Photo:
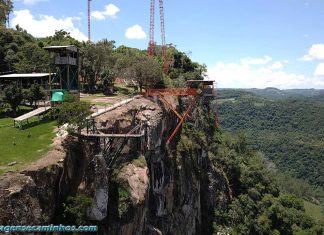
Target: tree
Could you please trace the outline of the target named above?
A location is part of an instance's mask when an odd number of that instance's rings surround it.
[[[0,0],[0,22],[1,26],[5,26],[9,19],[9,15],[13,8],[13,4],[11,0]]]
[[[103,83],[103,93],[106,95],[112,95],[114,92],[114,86],[115,74],[111,70],[107,70],[102,74],[101,79]]]
[[[51,46],[68,45],[74,45],[80,47],[82,47],[82,43],[75,39],[70,36],[70,33],[65,31],[66,30],[60,29],[62,30],[56,30],[54,35],[44,38],[38,39],[38,42],[42,44],[39,45],[47,46]]]
[[[206,76],[207,68],[205,64],[202,65],[198,63],[192,61],[186,53],[176,50],[175,47],[171,47],[168,49],[169,57],[173,54],[172,57],[172,62],[170,67],[169,76],[174,80],[176,84],[182,85],[186,84],[182,81],[184,80],[202,80]]]
[[[48,66],[48,62],[49,60],[48,55],[43,49],[39,47],[36,43],[30,42],[22,46],[22,47],[17,54],[18,58],[18,60],[14,65],[15,70],[20,73],[41,72],[47,72]]]
[[[68,95],[65,101],[59,105],[56,108],[59,112],[57,121],[59,125],[61,125],[67,123],[73,126],[76,126],[77,131],[79,132],[86,126],[87,122],[86,118],[90,115],[90,104],[86,102],[82,101],[79,101],[71,95]]]
[[[14,114],[15,116],[17,108],[21,103],[23,99],[23,95],[22,90],[19,85],[19,84],[15,82],[11,84],[4,89],[4,101],[8,103],[9,103],[10,106]]]
[[[26,32],[26,31],[17,26],[17,30],[10,29],[4,28],[0,30],[0,71],[3,72],[14,71],[15,69],[15,63],[19,62],[19,60],[21,60],[22,55],[18,56],[18,52],[19,53],[23,50],[24,46],[28,43],[35,44],[36,46],[36,41],[34,37]]]
[[[87,43],[83,49],[83,55],[81,59],[81,75],[86,79],[88,84],[89,90],[93,91],[94,87],[101,78],[103,73],[110,67],[113,67],[114,62],[113,55],[114,41],[109,41],[106,39],[95,43]]]
[[[46,95],[46,94],[45,90],[38,84],[36,83],[32,85],[30,85],[32,86],[28,89],[24,91],[24,99],[28,100],[31,106],[35,105],[36,107],[36,101],[38,101],[44,99]]]
[[[4,98],[0,97],[0,114],[5,110],[7,109],[7,103],[2,99]]]
[[[161,66],[154,58],[146,56],[143,56],[136,61],[129,70],[128,77],[131,79],[135,79],[139,85],[140,89],[141,93],[143,88],[151,88],[155,87],[162,86],[163,80],[163,72]]]
[[[141,58],[148,55],[146,53],[136,48],[132,48],[124,46],[120,46],[114,51],[116,62],[115,60],[114,69],[116,75],[124,78],[128,78],[126,76],[129,72],[129,70],[132,66],[134,64]]]

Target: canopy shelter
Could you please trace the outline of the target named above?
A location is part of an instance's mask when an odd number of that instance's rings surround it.
[[[48,89],[49,82],[49,78],[53,78],[55,75],[55,73],[51,73],[50,75],[47,73],[36,73],[20,74],[14,73],[16,74],[12,74],[2,75],[0,77],[0,86],[2,89],[14,82],[16,82],[23,88],[29,88],[32,84],[36,83],[41,85],[44,89]]]

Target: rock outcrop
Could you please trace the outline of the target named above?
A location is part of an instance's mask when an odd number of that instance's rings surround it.
[[[99,225],[99,234],[202,234],[207,231],[209,210],[218,204],[226,206],[230,196],[229,186],[223,173],[208,164],[197,173],[201,158],[207,159],[207,153],[202,149],[196,153],[195,160],[188,156],[179,155],[177,151],[179,135],[167,146],[166,139],[177,123],[176,116],[155,100],[140,98],[116,109],[96,117],[97,129],[105,133],[126,133],[139,123],[144,123],[146,136],[139,138],[131,138],[126,142],[112,169],[107,169],[107,160],[100,152],[100,141],[80,138],[78,142],[75,138],[69,139],[65,148],[67,153],[59,158],[65,162],[56,161],[18,173],[7,174],[0,179],[0,224],[33,224],[56,223],[64,221],[62,216],[64,211],[63,204],[69,195],[84,194],[92,198],[94,202],[87,210],[87,216],[90,223]],[[112,146],[115,148],[120,144],[116,139]],[[169,100],[176,105],[178,100]]]

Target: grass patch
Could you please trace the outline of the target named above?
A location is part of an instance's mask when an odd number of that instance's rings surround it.
[[[304,205],[306,214],[308,215],[317,221],[319,221],[324,220],[324,216],[321,210],[321,206],[315,204],[304,200]]]
[[[86,96],[80,99],[85,100],[90,100],[94,99],[107,97],[102,93],[98,93],[96,94],[86,94]]]
[[[114,87],[117,91],[117,95],[129,95],[135,93],[135,92],[134,88],[130,87],[125,86],[127,85],[123,85],[117,84],[119,85],[115,85]]]
[[[132,165],[133,164],[138,167],[146,167],[147,165],[147,163],[145,157],[142,155],[140,155],[140,156],[132,161]]]
[[[128,191],[124,186],[120,185],[118,188],[119,200],[118,209],[120,217],[122,217],[128,210],[132,202],[131,199],[131,195]]]
[[[36,160],[42,155],[48,151],[55,135],[53,131],[55,127],[56,122],[49,119],[50,118],[45,118],[38,123],[37,118],[31,118],[28,124],[23,125],[23,129],[15,128],[13,126],[13,118],[1,118],[0,121],[0,174],[12,169],[14,171],[18,169],[22,166],[26,164]],[[17,162],[18,163],[12,166],[8,166],[8,164],[13,162]]]
[[[89,105],[96,105],[103,106],[107,106],[107,107],[112,105],[114,103],[110,102],[104,102],[92,100],[83,99],[81,100],[89,103],[91,104]]]

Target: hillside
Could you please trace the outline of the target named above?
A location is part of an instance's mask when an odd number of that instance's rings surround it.
[[[258,96],[276,100],[278,99],[295,98],[297,99],[302,98],[312,98],[323,95],[324,94],[324,90],[312,89],[289,89],[281,90],[276,88],[268,87],[270,88],[260,89],[254,89],[256,88],[250,89],[244,89],[244,90],[252,93]]]
[[[275,164],[275,168],[282,172],[288,173],[293,176],[304,180],[316,187],[324,188],[324,160],[323,156],[324,150],[324,103],[322,102],[323,96],[319,94],[321,91],[308,90],[300,97],[305,97],[312,93],[314,97],[304,98],[288,98],[274,100],[256,95],[248,91],[240,90],[222,90],[219,92],[220,98],[219,115],[221,127],[225,130],[234,131],[243,131],[246,135],[247,142],[250,147],[264,153],[267,159],[271,160]],[[264,89],[253,93],[264,94]]]

